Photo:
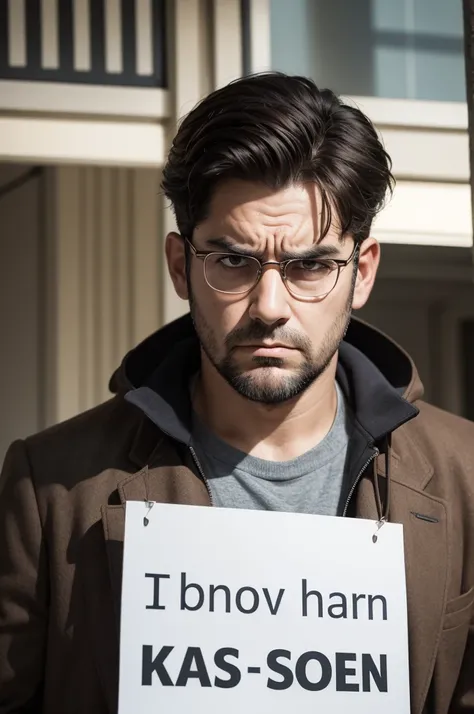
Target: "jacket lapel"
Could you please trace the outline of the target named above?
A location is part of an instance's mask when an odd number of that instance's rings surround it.
[[[397,467],[391,485],[391,499],[390,522],[403,523],[408,614],[410,673],[411,707],[412,714],[421,714],[432,676],[438,644],[440,638],[447,591],[448,556],[447,519],[446,509],[443,502],[398,480]],[[378,520],[378,514],[372,479],[364,478],[360,485],[356,500],[357,517]]]
[[[127,499],[124,492],[128,493],[130,500],[143,501],[147,500],[145,480],[148,471],[147,466],[137,473],[122,479],[118,486],[118,490],[120,497],[120,505],[103,507],[102,512],[102,520],[103,524],[109,575],[112,591],[114,611],[117,629],[119,633],[120,625],[121,586],[122,574],[124,533],[125,529],[125,503]]]
[[[156,437],[157,431],[154,427],[154,447],[150,453],[151,433],[147,426],[142,426],[134,443],[130,456],[135,463],[146,454],[150,463],[131,475],[119,470],[115,475],[119,500],[117,505],[103,506],[101,510],[103,538],[107,562],[108,585],[104,588],[109,597],[97,598],[93,586],[89,587],[91,607],[96,613],[94,620],[100,633],[100,646],[95,647],[100,674],[106,694],[110,712],[117,711],[119,672],[119,650],[123,551],[125,527],[125,507],[127,501],[141,501],[150,500],[159,502],[209,506],[210,502],[206,486],[189,467],[183,466],[181,458],[172,444],[164,437],[157,445]],[[106,646],[102,646],[103,635],[107,632]],[[105,622],[106,631],[102,629]],[[102,571],[101,578],[105,577]]]
[[[404,524],[411,665],[412,689],[412,714],[421,714],[427,698],[434,670],[437,652],[441,636],[448,592],[448,575],[450,567],[448,510],[444,501],[429,494],[427,489],[434,474],[433,466],[411,438],[409,430],[403,427],[394,437],[394,446],[404,458],[394,455],[392,473],[393,506],[390,519]]]
[[[95,645],[91,648],[94,652],[98,671],[102,684],[110,714],[116,712],[118,707],[119,656],[120,599],[121,595],[121,582],[125,517],[125,507],[121,504],[112,506],[102,506],[102,523],[97,523],[96,534],[95,553],[89,560],[89,564],[86,569],[88,584],[86,588],[86,607],[92,628],[91,637],[95,638]],[[131,477],[122,471],[116,471],[114,477],[119,483],[131,480],[139,497],[143,488],[143,469]],[[105,560],[97,558],[97,552],[105,548]]]
[[[151,501],[180,504],[209,506],[210,502],[208,493],[205,485],[188,467],[178,463],[170,463],[165,466],[157,466],[153,468],[146,466],[138,472],[121,479],[118,485],[118,492],[120,499],[120,505],[114,506],[106,506],[102,508],[102,519],[106,548],[109,575],[111,584],[118,630],[120,623],[120,607],[124,536],[125,526],[125,507],[127,501]]]
[[[428,692],[433,672],[439,640],[441,633],[447,590],[448,557],[447,548],[447,521],[445,505],[424,493],[416,493],[403,486],[394,483],[394,491],[398,492],[392,513],[393,520],[404,523],[404,530],[407,588],[412,706],[413,714],[421,714]],[[427,516],[433,521],[423,520]]]
[[[142,414],[129,454],[129,458],[132,463],[139,467],[138,471],[131,474],[117,470],[114,479],[117,484],[118,504],[101,507],[102,524],[107,558],[109,580],[112,591],[113,607],[117,636],[120,630],[120,612],[124,533],[125,529],[125,505],[127,500],[147,500],[154,497],[148,494],[149,484],[153,487],[154,480],[148,478],[148,469],[147,463],[153,463],[156,459],[163,441],[163,436],[149,419]]]

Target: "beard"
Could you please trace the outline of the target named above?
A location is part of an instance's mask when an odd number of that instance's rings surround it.
[[[235,391],[248,400],[268,405],[282,404],[298,397],[314,383],[326,371],[346,334],[350,322],[357,269],[355,264],[350,294],[344,306],[323,338],[321,345],[316,354],[308,337],[285,325],[269,325],[254,320],[242,327],[237,327],[228,334],[224,341],[224,356],[219,357],[219,344],[211,327],[194,298],[188,277],[188,286],[191,317],[202,348],[208,359],[217,371]],[[234,350],[239,346],[264,340],[283,343],[298,350],[302,357],[302,363],[291,373],[284,373],[285,359],[267,356],[252,356],[252,369],[244,368],[236,360]]]

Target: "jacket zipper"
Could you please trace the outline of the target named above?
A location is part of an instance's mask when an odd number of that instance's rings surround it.
[[[211,506],[215,506],[212,494],[209,484],[208,480],[205,475],[196,453],[192,446],[187,446],[192,456],[193,461],[199,473],[199,475],[205,486],[209,496]],[[174,440],[175,438],[168,432],[162,429],[163,433],[164,433],[169,437]]]
[[[346,501],[343,512],[342,517],[345,517],[352,497],[361,479],[363,474],[368,467],[380,453],[377,447],[359,472],[352,486]],[[214,502],[213,497],[208,480],[205,475],[196,453],[193,447],[189,445],[189,449],[196,467],[208,493],[211,506],[214,506]]]
[[[352,497],[361,479],[363,474],[371,463],[372,463],[379,454],[379,449],[375,448],[371,456],[364,465],[358,474],[352,486],[346,501],[342,515],[342,517],[345,517]]]
[[[215,505],[214,502],[213,497],[208,480],[205,475],[198,458],[196,453],[193,447],[189,446],[189,450],[191,454],[196,467],[209,495],[210,503],[211,507]]]

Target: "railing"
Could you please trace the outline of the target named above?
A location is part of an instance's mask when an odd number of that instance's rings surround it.
[[[0,79],[161,88],[167,88],[166,55],[166,25],[165,0],[0,0]]]

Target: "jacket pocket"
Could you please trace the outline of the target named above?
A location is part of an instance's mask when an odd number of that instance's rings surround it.
[[[445,714],[449,711],[464,659],[469,628],[469,623],[473,614],[474,600],[474,587],[467,592],[447,602],[443,624],[432,682],[432,694],[433,700],[436,704],[435,709],[430,708],[426,711],[434,711],[438,714]]]
[[[468,624],[473,614],[474,604],[474,586],[465,593],[447,602],[445,612],[443,623],[443,630],[450,630]]]

